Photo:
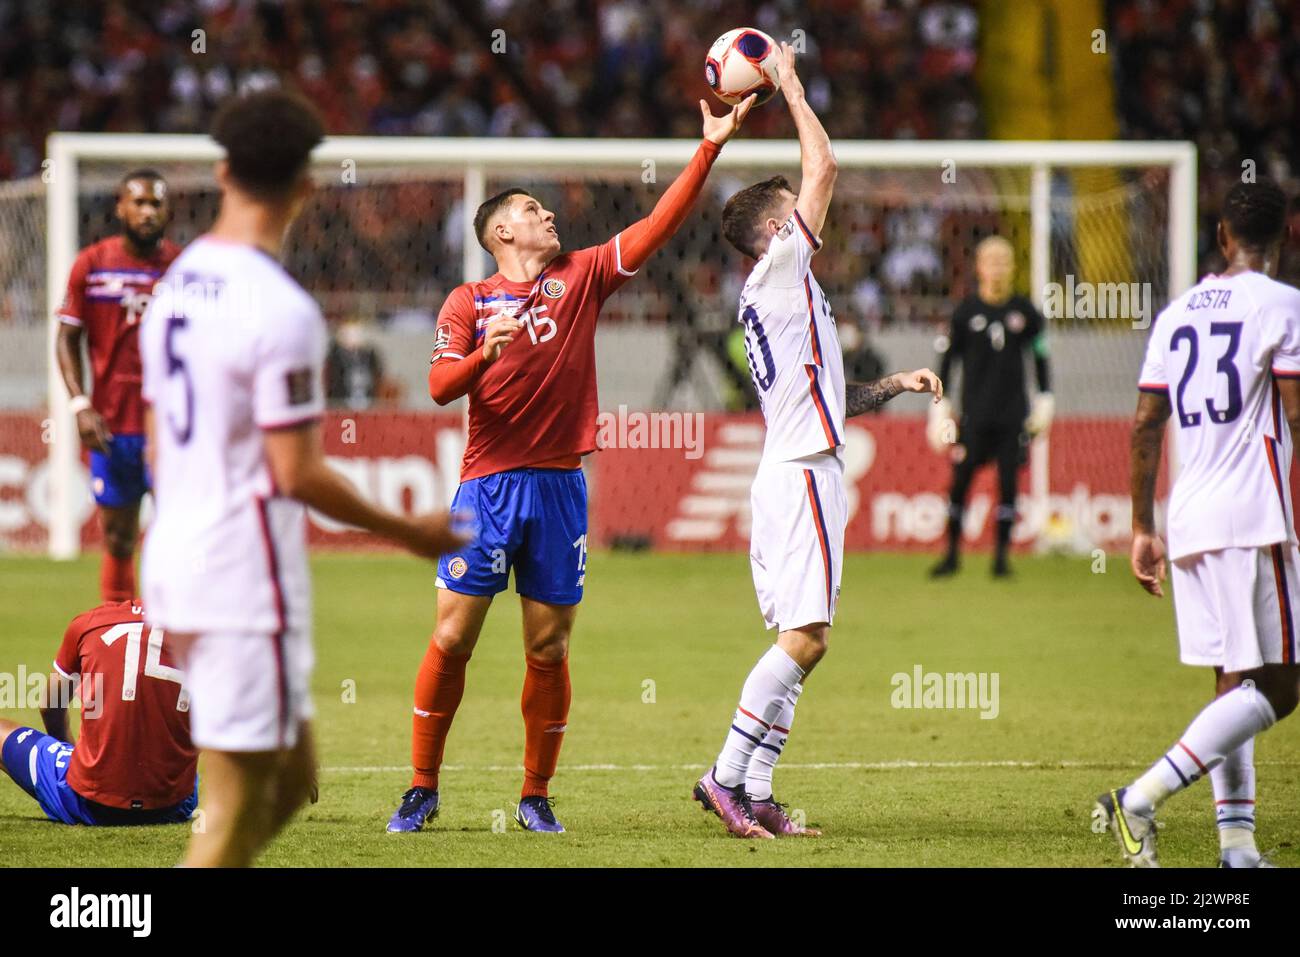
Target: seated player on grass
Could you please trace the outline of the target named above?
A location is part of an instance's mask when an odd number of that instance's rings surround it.
[[[163,632],[146,626],[140,600],[106,603],[73,619],[58,650],[41,714],[46,733],[0,718],[0,763],[16,784],[37,801],[49,819],[58,823],[106,826],[175,823],[188,820],[198,804],[197,753],[190,740],[188,705],[183,673],[170,665]],[[82,702],[81,738],[74,743],[69,732],[68,705],[78,685]]]

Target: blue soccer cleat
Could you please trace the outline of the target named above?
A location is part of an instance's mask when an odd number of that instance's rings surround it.
[[[386,829],[390,833],[408,833],[420,831],[426,822],[437,815],[439,807],[439,795],[437,790],[423,787],[412,787],[403,796],[402,803],[390,820]]]
[[[515,821],[522,828],[528,831],[548,833],[564,833],[565,829],[555,818],[549,798],[541,796],[530,796],[522,798],[518,806]]]

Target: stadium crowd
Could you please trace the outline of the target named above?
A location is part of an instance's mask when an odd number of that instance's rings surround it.
[[[699,45],[724,23],[750,22],[781,36],[797,20],[808,55],[800,61],[809,97],[834,138],[970,138],[983,136],[975,71],[979,29],[977,3],[952,0],[877,3],[841,0],[810,6],[787,0],[713,0],[687,5],[660,0],[586,0],[417,3],[405,0],[110,0],[101,4],[0,0],[0,180],[39,173],[45,135],[52,130],[203,132],[217,103],[232,92],[283,82],[299,87],[321,107],[332,133],[458,135],[695,137],[699,129],[694,104],[703,87]],[[1115,0],[1110,4],[1122,128],[1128,138],[1194,138],[1201,154],[1201,265],[1214,266],[1214,204],[1247,157],[1294,189],[1295,132],[1290,123],[1300,83],[1300,19],[1285,16],[1283,0]],[[459,273],[462,212],[454,188],[443,181],[323,195],[288,251],[289,266],[313,292],[356,312],[346,294],[365,278],[398,301],[434,299]],[[873,181],[871,201],[846,186],[819,269],[829,292],[863,326],[936,320],[968,271],[973,232],[997,229],[997,219],[888,202],[911,192],[905,178]],[[676,262],[653,261],[641,294],[660,300],[659,315],[682,315],[696,325],[700,290],[729,294],[741,267],[710,241],[722,200],[717,194],[701,202],[702,229],[687,231]],[[650,205],[635,185],[548,182],[543,188],[566,230],[566,246],[601,240]],[[748,136],[792,136],[786,111],[756,110]],[[178,240],[207,217],[202,199],[178,215]],[[86,224],[87,241],[113,228],[108,216]],[[372,316],[392,318],[383,295],[370,298]],[[611,221],[592,221],[592,209],[613,209]],[[739,181],[719,179],[717,193]]]

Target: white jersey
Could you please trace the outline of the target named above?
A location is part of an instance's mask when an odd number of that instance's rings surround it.
[[[765,461],[788,461],[829,449],[837,450],[844,445],[845,385],[842,354],[829,303],[810,270],[812,256],[821,246],[796,210],[778,231],[748,277],[740,297],[739,321],[744,325],[746,354],[767,427],[763,456]]]
[[[1168,545],[1171,559],[1232,547],[1248,548],[1296,541],[1288,480],[1292,455],[1290,435],[1273,378],[1300,377],[1300,291],[1252,271],[1224,277],[1209,275],[1163,310],[1153,326],[1139,383],[1140,390],[1168,394],[1172,409],[1178,466],[1168,510]]]
[[[322,373],[327,341],[323,319],[316,303],[270,255],[254,247],[203,237],[188,246],[167,271],[143,321],[140,336],[144,399],[152,405],[155,514],[146,537],[141,569],[150,621],[171,631],[277,633],[311,627],[304,505],[276,493],[264,453],[263,431],[317,419],[323,412]]]

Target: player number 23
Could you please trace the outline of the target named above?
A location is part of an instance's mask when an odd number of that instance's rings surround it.
[[[1217,361],[1216,371],[1225,376],[1227,385],[1227,404],[1221,408],[1215,405],[1213,396],[1207,397],[1204,404],[1212,422],[1222,425],[1234,421],[1241,413],[1243,405],[1240,375],[1234,361],[1240,344],[1242,324],[1238,322],[1216,322],[1209,325],[1210,338],[1227,338],[1226,343]],[[1170,339],[1170,352],[1181,352],[1185,342],[1188,355],[1186,364],[1175,391],[1175,401],[1180,427],[1195,427],[1201,424],[1203,414],[1199,411],[1187,411],[1185,407],[1185,392],[1198,362],[1199,346],[1197,331],[1194,326],[1185,325],[1176,329]]]

